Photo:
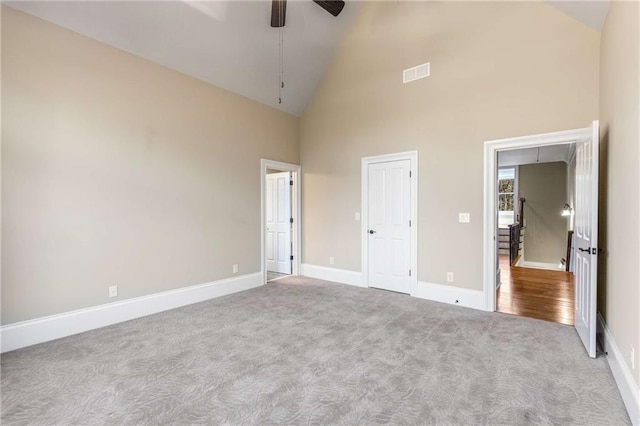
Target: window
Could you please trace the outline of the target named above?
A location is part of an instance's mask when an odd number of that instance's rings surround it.
[[[509,168],[500,168],[498,171],[498,200],[499,222],[499,227],[506,227],[515,222],[516,198],[516,170],[513,166]]]

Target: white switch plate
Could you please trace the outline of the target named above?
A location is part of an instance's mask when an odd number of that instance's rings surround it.
[[[356,221],[360,221],[360,212],[356,212],[355,215],[355,219]]]
[[[330,257],[329,259],[329,263],[330,265],[334,265],[335,261],[334,257]]]
[[[109,296],[110,298],[117,297],[118,294],[118,290],[117,285],[114,285],[109,287]]]
[[[459,223],[470,223],[470,213],[459,213]]]
[[[446,276],[447,282],[454,282],[454,273],[452,272],[447,272]]]
[[[233,264],[232,267],[232,273],[236,274],[237,273],[239,272],[239,265],[237,264]]]

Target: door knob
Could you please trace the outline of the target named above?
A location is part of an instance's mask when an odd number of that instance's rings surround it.
[[[369,230],[369,234],[373,234],[377,232],[374,230]]]
[[[583,252],[590,252],[590,248],[585,248],[587,249],[583,248],[579,248],[580,251]]]

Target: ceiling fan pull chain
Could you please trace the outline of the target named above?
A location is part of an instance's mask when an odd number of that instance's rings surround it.
[[[282,104],[283,94],[283,90],[285,86],[284,79],[284,31],[283,33],[285,22],[287,0],[272,0],[271,19],[271,26],[279,29],[278,38],[278,55],[279,65],[278,76],[279,80],[278,87],[278,104]]]
[[[279,29],[279,78],[280,82],[279,87],[279,94],[278,103],[282,105],[282,89],[284,88],[283,73],[283,56],[284,52],[283,45],[284,42],[283,37],[283,25]],[[283,11],[281,7],[280,11],[281,15],[281,22],[284,20]]]

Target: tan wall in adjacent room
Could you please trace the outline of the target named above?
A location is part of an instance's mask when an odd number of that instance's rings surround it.
[[[354,220],[354,212],[360,212],[361,172],[361,157],[414,150],[419,151],[418,258],[418,281],[445,284],[447,270],[455,273],[455,286],[481,290],[483,271],[483,151],[484,141],[585,127],[598,117],[599,33],[542,2],[401,2],[364,2],[313,99],[301,120],[301,159],[303,170],[303,239],[304,263],[329,267],[329,257],[335,257],[335,268],[357,271],[361,269],[361,223]],[[402,85],[402,70],[426,62],[431,62],[431,77]],[[471,213],[471,224],[458,224],[459,212]]]
[[[260,272],[260,158],[297,163],[299,130],[297,118],[139,58],[18,11],[3,6],[2,10],[2,325],[110,302],[107,286],[118,284],[119,300],[212,281],[230,277],[233,263],[240,264],[240,274]]]
[[[640,80],[640,7],[638,2],[612,2],[608,16],[602,31],[600,85],[601,166],[600,171],[600,238],[599,245],[605,252],[599,256],[599,293],[598,308],[603,316],[620,351],[636,382],[640,387],[640,227],[639,223],[640,213],[639,203],[640,189],[640,109],[639,104]],[[635,347],[635,371],[631,367],[631,347]]]
[[[561,258],[566,258],[567,232],[567,226],[568,218],[561,216],[563,207],[567,200],[567,164],[563,162],[553,162],[551,163],[530,164],[519,166],[519,196],[526,199],[524,206],[525,229],[524,236],[524,260],[531,262],[551,263],[556,265],[560,264]]]

